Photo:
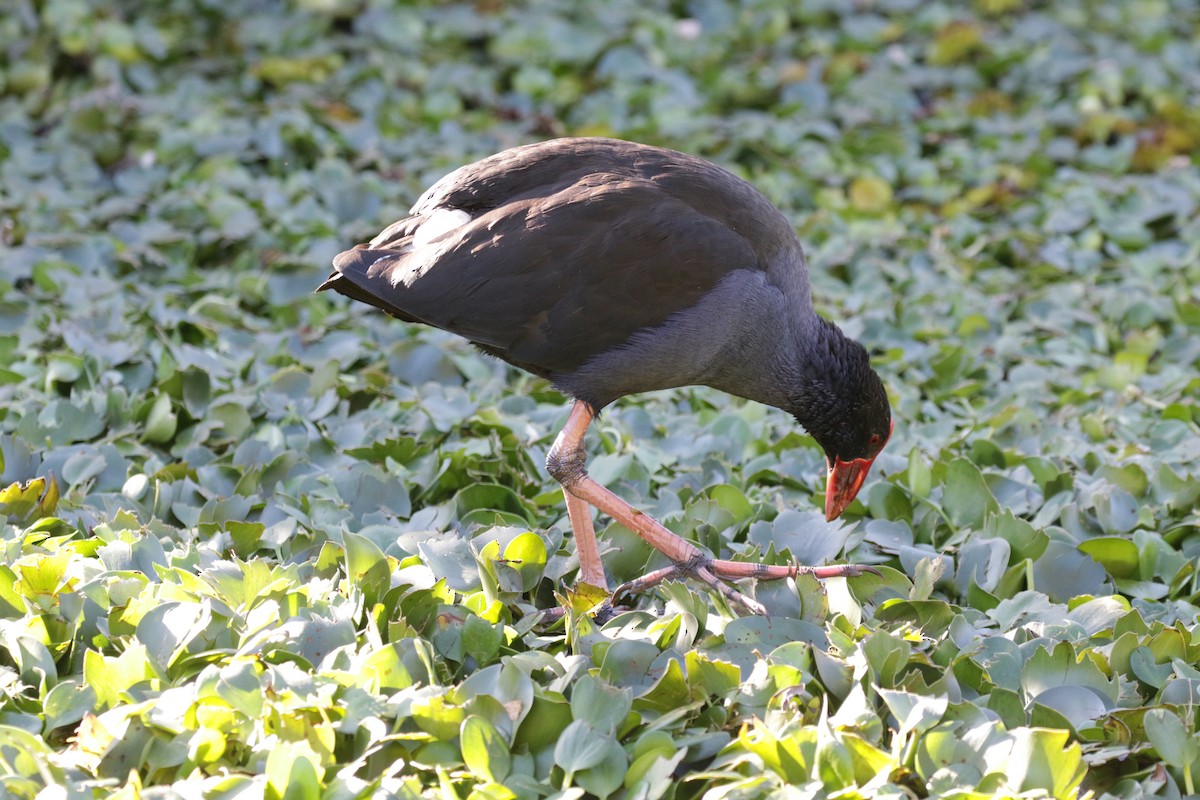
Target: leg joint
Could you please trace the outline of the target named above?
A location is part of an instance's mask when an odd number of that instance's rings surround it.
[[[581,444],[571,448],[563,447],[561,442],[556,441],[548,453],[546,459],[546,466],[548,471],[566,490],[586,477],[586,453]]]

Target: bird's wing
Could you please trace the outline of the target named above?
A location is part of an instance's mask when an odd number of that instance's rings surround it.
[[[595,355],[623,344],[638,330],[655,327],[676,313],[692,307],[730,270],[760,268],[754,248],[742,235],[664,191],[652,181],[608,174],[589,174],[577,180],[560,182],[554,191],[537,190],[480,214],[418,247],[421,226],[447,209],[418,203],[418,215],[396,223],[367,246],[345,252],[335,260],[334,288],[405,319],[416,320],[457,333],[495,354],[541,375],[569,371]]]

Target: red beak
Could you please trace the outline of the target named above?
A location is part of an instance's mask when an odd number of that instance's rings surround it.
[[[878,453],[874,456],[845,462],[836,458],[830,463],[827,459],[828,469],[825,510],[827,522],[837,518],[856,497]],[[888,440],[894,430],[894,419],[889,428]],[[888,442],[885,439],[880,449]]]
[[[859,491],[874,460],[875,459],[858,459],[848,462],[835,459],[828,469],[825,510],[827,521],[831,521],[839,516],[854,499]]]

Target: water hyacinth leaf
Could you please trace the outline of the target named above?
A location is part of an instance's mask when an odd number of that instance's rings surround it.
[[[147,442],[161,444],[170,441],[175,435],[178,424],[178,417],[172,408],[171,398],[165,394],[160,394],[153,403],[146,418],[143,437]]]
[[[1140,558],[1137,546],[1129,540],[1115,537],[1100,537],[1079,543],[1079,550],[1101,564],[1112,578],[1129,578],[1137,574]]]
[[[40,781],[39,785],[54,785],[65,780],[65,772],[50,760],[51,750],[43,740],[29,732],[10,725],[0,725],[0,749],[6,753],[5,770],[8,776]]]
[[[207,626],[211,620],[211,610],[207,605],[199,603],[167,603],[151,609],[138,623],[136,637],[145,646],[150,657],[154,659],[160,670],[167,671],[184,650]]]
[[[854,783],[854,768],[851,753],[834,733],[829,724],[818,726],[817,744],[815,758],[816,775],[826,786],[833,787],[848,786]]]
[[[801,512],[788,509],[782,512],[771,523],[757,522],[751,525],[749,536],[750,541],[765,549],[773,546],[777,552],[788,552],[797,563],[815,565],[825,564],[835,559],[842,550],[851,532],[851,528],[836,522],[826,522],[822,514],[815,512]]]
[[[356,640],[354,629],[348,620],[328,620],[317,618],[305,618],[296,617],[280,626],[281,639],[279,643],[280,649],[299,655],[312,665],[317,666],[329,655],[339,648],[354,644]]]
[[[1164,687],[1174,671],[1170,663],[1158,663],[1156,656],[1149,647],[1138,647],[1131,652],[1129,657],[1130,669],[1135,677],[1153,687],[1158,688]]]
[[[909,488],[915,496],[923,498],[928,496],[932,487],[932,472],[926,461],[915,447],[909,454],[908,459],[907,480]]]
[[[760,758],[770,770],[791,784],[802,785],[812,777],[811,772],[815,766],[817,751],[817,730],[812,727],[799,730],[788,736],[779,737],[763,723],[756,721],[751,725],[745,726],[739,731],[736,741],[739,747]]]
[[[722,508],[727,511],[735,522],[740,522],[752,515],[753,507],[742,491],[736,487],[726,484],[713,487],[710,491],[710,497]]]
[[[479,590],[479,577],[469,540],[457,537],[449,536],[442,538],[423,538],[417,546],[421,559],[429,568],[436,579],[445,581],[450,588],[463,593]]]
[[[58,672],[53,655],[43,641],[28,635],[14,635],[10,633],[5,639],[4,645],[15,662],[18,669],[17,674],[21,680],[40,689],[48,688],[58,680]]]
[[[1038,531],[1027,521],[1012,514],[1010,510],[1004,510],[989,519],[985,532],[990,535],[1003,539],[1008,542],[1011,552],[1010,563],[1028,559],[1035,559],[1042,555],[1050,538],[1042,531]]]
[[[1041,790],[1056,798],[1069,798],[1074,796],[1086,773],[1086,767],[1083,762],[1081,748],[1078,742],[1070,742],[1070,734],[1066,731],[1031,728],[1020,728],[1012,732],[1013,741],[1011,753],[1007,763],[1007,785],[1017,791]]]
[[[1034,697],[1051,688],[1068,685],[1091,689],[1107,699],[1109,703],[1116,703],[1119,691],[1116,683],[1107,676],[1096,660],[1086,655],[1080,656],[1070,642],[1061,641],[1050,650],[1040,646],[1026,662],[1021,673],[1022,688],[1029,696]]]
[[[77,723],[86,715],[95,711],[97,696],[94,688],[71,681],[57,683],[49,692],[44,701],[45,725],[47,731],[52,729]]]
[[[366,602],[371,606],[377,601],[390,584],[390,564],[381,550],[370,540],[357,534],[345,533],[342,538],[345,545],[347,577],[362,590]]]
[[[585,675],[574,686],[571,696],[571,710],[575,719],[585,720],[599,731],[613,733],[624,720],[631,707],[632,700],[630,690],[606,685],[595,677]]]
[[[1200,759],[1200,746],[1193,731],[1189,730],[1179,716],[1167,709],[1156,708],[1148,710],[1143,718],[1147,737],[1163,759],[1169,764],[1179,769],[1195,770]]]
[[[526,716],[517,731],[514,741],[516,747],[525,746],[534,753],[556,744],[565,728],[572,722],[572,714],[569,703],[565,700],[552,698],[544,695],[539,695],[533,700]]]
[[[83,673],[86,684],[96,691],[98,708],[110,708],[121,702],[129,689],[140,682],[158,678],[146,647],[140,644],[130,646],[118,656],[110,657],[92,650],[85,652]]]
[[[1076,731],[1089,727],[1095,721],[1110,711],[1114,705],[1108,697],[1089,687],[1073,685],[1061,685],[1049,688],[1032,697],[1031,702],[1055,710],[1065,718]]]
[[[33,512],[42,506],[43,497],[47,492],[50,485],[53,481],[45,478],[37,478],[24,483],[13,483],[0,490],[0,513],[5,515],[16,524],[25,524],[33,520]]]
[[[614,738],[604,738],[607,751],[597,764],[591,767],[577,772],[574,776],[575,782],[595,797],[606,798],[622,786],[625,778],[629,760],[625,751]]]
[[[1068,619],[1082,625],[1089,635],[1094,635],[1113,628],[1118,621],[1130,611],[1128,603],[1118,596],[1095,598],[1072,608],[1068,615]]]
[[[827,646],[827,640],[821,629],[811,623],[800,620],[781,618],[753,616],[755,617],[741,617],[730,622],[725,628],[724,636],[727,643],[735,643],[751,645],[767,653],[777,647],[790,642],[799,641],[809,642],[815,646],[823,648]]]
[[[882,621],[892,622],[904,619],[928,636],[937,636],[947,630],[954,620],[960,618],[952,605],[940,600],[906,601],[899,598],[890,598],[879,605],[876,611],[876,618]]]
[[[502,740],[506,743],[513,740],[515,733],[514,722],[507,708],[499,701],[485,695],[476,695],[464,704],[463,708],[468,716],[476,716],[485,720],[495,729]]]
[[[965,593],[970,586],[975,585],[985,590],[996,588],[1009,562],[1010,547],[1007,541],[1003,539],[974,538],[961,549],[957,560],[955,582],[961,592]]]
[[[266,797],[272,800],[318,800],[321,796],[321,780],[324,772],[320,757],[306,741],[281,742],[269,751],[266,763]]]
[[[1198,689],[1200,337],[1196,161],[1195,2],[1041,3],[867,3],[454,4],[334,1],[177,4],[17,3],[0,26],[0,500],[0,616],[0,779],[14,798],[97,790],[131,796],[575,798],[913,794],[946,797],[1194,794],[1200,765],[1190,747]],[[747,359],[745,382],[637,393],[606,405],[585,439],[592,477],[717,559],[871,565],[883,572],[830,581],[736,582],[772,612],[766,626],[700,583],[684,578],[603,608],[604,589],[573,585],[579,552],[546,458],[571,401],[549,381],[482,354],[468,340],[315,289],[335,256],[396,220],[441,175],[505,146],[570,134],[643,140],[707,158],[763,191],[804,246],[815,309],[865,346],[886,390],[896,427],[846,514],[830,524],[821,512],[827,453],[788,412],[734,396],[777,370]],[[555,269],[582,290],[551,309],[536,281],[445,297],[532,319],[509,326],[523,351],[593,343],[558,335],[577,320],[603,331],[641,314],[654,323],[615,352],[618,361],[678,322],[668,299],[683,290],[693,308],[710,277],[642,290],[681,242],[588,225],[542,226],[537,214],[491,227],[502,246],[574,249]],[[669,563],[631,531],[592,510],[611,586]],[[582,721],[609,739],[597,764],[568,773],[553,758],[567,727]],[[720,314],[700,314],[689,332],[686,357],[713,355]],[[1080,756],[1088,776],[1076,785],[1064,771]],[[741,321],[759,322],[748,283]],[[787,289],[777,263],[766,283]],[[917,709],[946,702],[940,719]]]
[[[1106,594],[1105,570],[1103,566],[1074,547],[1059,541],[1050,541],[1042,556],[1033,562],[1033,574],[1035,586],[1046,594],[1052,601],[1063,602],[1075,596]]]
[[[249,719],[258,718],[261,714],[265,703],[260,666],[248,659],[243,659],[228,665],[220,669],[216,690],[218,696]]]
[[[1095,496],[1095,509],[1098,521],[1102,528],[1106,531],[1116,533],[1126,533],[1132,530],[1138,523],[1138,502],[1131,494],[1117,487],[1111,487]]]
[[[526,672],[512,662],[500,664],[494,664],[472,674],[457,687],[456,696],[460,702],[465,702],[475,695],[484,694],[497,700],[505,707],[514,723],[519,726],[522,720],[528,715],[533,704],[535,693],[534,682]],[[429,675],[427,680],[432,680],[433,675]]]
[[[525,592],[533,589],[540,580],[547,561],[547,553],[545,543],[541,537],[531,532],[526,532],[516,536],[503,550],[503,565],[515,570],[520,577],[520,584],[517,590]]]
[[[934,726],[941,720],[947,709],[948,701],[946,697],[925,696],[903,691],[897,691],[881,688],[875,689],[900,724],[899,734],[904,737],[915,731],[922,732]]]
[[[1167,678],[1158,697],[1160,702],[1183,707],[1191,707],[1200,703],[1200,677],[1194,676]],[[1176,663],[1176,672],[1182,672],[1179,668]]]
[[[436,743],[448,743],[460,734],[461,727],[467,716],[466,710],[445,694],[426,694],[411,703],[412,719],[421,730],[431,735]]]
[[[462,645],[465,652],[474,658],[480,664],[487,664],[495,659],[503,642],[503,634],[499,627],[471,613],[465,620],[462,631]]]
[[[491,723],[482,717],[472,715],[464,719],[460,731],[460,739],[463,758],[469,770],[489,781],[498,783],[503,782],[508,775],[511,767],[511,758],[507,744]]]
[[[914,578],[908,594],[909,598],[915,601],[921,601],[929,599],[937,582],[945,572],[951,562],[942,556],[932,557],[924,557],[917,561],[913,572]]]
[[[677,709],[685,705],[691,700],[692,694],[688,681],[678,660],[670,659],[654,684],[640,695],[637,701],[639,709],[651,708],[669,711]]]
[[[633,796],[661,797],[667,794],[675,781],[673,777],[680,763],[687,755],[686,748],[667,753],[647,752],[634,757],[625,774],[624,784]]]
[[[599,676],[614,686],[623,687],[636,687],[650,685],[655,682],[658,676],[652,673],[652,667],[661,653],[658,647],[650,643],[626,639],[617,639],[604,652],[600,668]]]
[[[886,566],[877,567],[880,574],[866,573],[846,582],[851,595],[861,604],[878,604],[887,599],[894,598],[908,597],[913,587],[910,578],[899,570]]]
[[[568,725],[559,738],[554,750],[554,762],[569,774],[596,766],[611,755],[610,744],[614,741],[610,735],[602,733],[584,720],[576,719]]]
[[[454,501],[458,514],[464,516],[476,511],[491,512],[500,512],[505,514],[514,515],[527,524],[525,507],[518,496],[509,488],[491,484],[474,484],[463,489],[455,496]]]
[[[975,530],[981,530],[987,517],[991,514],[998,512],[999,507],[978,468],[967,459],[959,458],[950,462],[946,469],[942,507],[955,527],[968,527]]]

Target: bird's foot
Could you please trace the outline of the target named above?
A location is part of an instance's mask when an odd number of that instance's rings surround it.
[[[617,605],[613,602],[616,597],[615,593],[607,598],[589,612],[592,619],[597,625],[603,625],[619,614],[632,610],[629,606]],[[561,606],[553,608],[542,610],[542,622],[548,625],[552,625],[562,620],[567,614],[567,608]]]
[[[759,563],[719,560],[700,554],[684,562],[657,570],[618,586],[604,605],[609,607],[622,596],[642,593],[667,580],[691,578],[706,585],[729,600],[758,615],[768,616],[767,608],[725,581],[747,578],[763,580],[776,580],[806,574],[822,579],[838,577],[856,577],[866,573],[881,574],[874,567],[852,564],[815,567],[797,564],[787,565],[768,565]]]

